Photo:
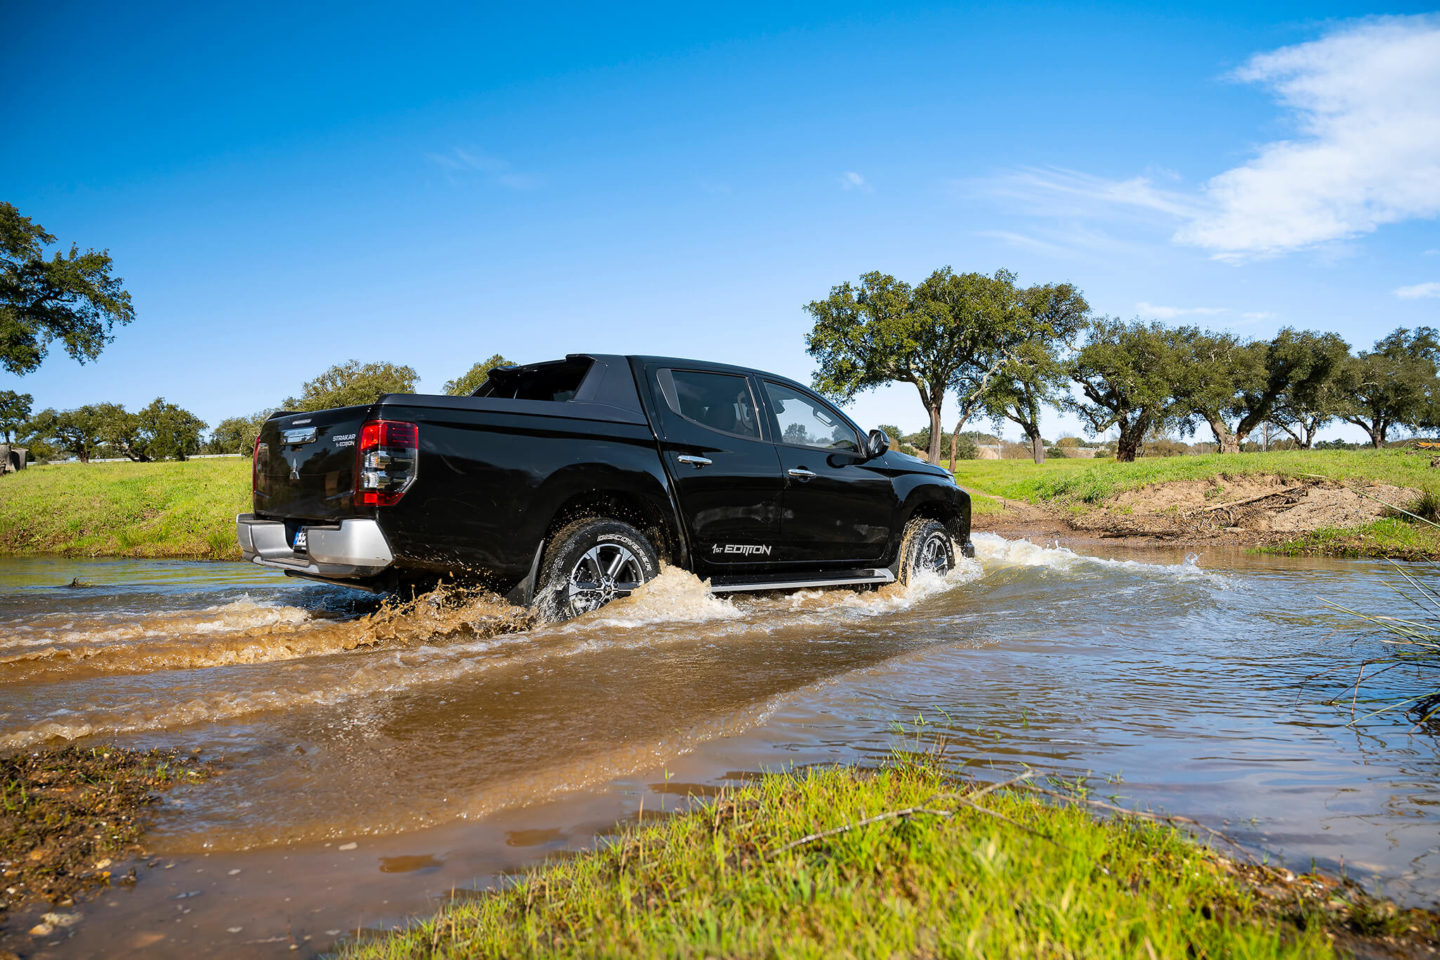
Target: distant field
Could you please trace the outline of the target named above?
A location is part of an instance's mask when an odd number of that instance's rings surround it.
[[[1028,460],[991,460],[959,461],[954,465],[958,484],[973,492],[1035,503],[1059,499],[1078,504],[1099,504],[1124,491],[1170,481],[1265,475],[1289,478],[1310,474],[1342,481],[1365,480],[1440,494],[1440,469],[1430,467],[1431,455],[1397,450],[1286,451],[1152,458],[1143,458],[1132,463],[1070,459],[1050,459],[1039,466]]]
[[[194,557],[217,559],[239,559],[234,532],[234,515],[250,510],[250,461],[246,458],[147,463],[64,464],[32,467],[17,474],[0,477],[0,553],[55,553],[74,556]]]

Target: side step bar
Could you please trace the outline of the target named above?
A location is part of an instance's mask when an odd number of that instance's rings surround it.
[[[711,593],[745,592],[830,587],[844,587],[868,585],[881,585],[895,582],[895,574],[887,568],[876,568],[840,571],[810,576],[799,576],[783,574],[757,578],[723,577],[712,578],[710,587]]]

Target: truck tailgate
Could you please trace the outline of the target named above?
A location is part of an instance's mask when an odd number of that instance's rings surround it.
[[[257,516],[318,520],[333,520],[367,513],[352,502],[356,476],[356,454],[361,428],[371,407],[355,406],[308,413],[298,413],[272,418],[262,426],[255,452],[254,512]]]

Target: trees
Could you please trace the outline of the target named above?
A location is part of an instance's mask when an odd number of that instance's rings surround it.
[[[63,412],[49,407],[33,417],[28,426],[29,432],[40,440],[53,440],[62,451],[77,458],[82,462],[88,462],[102,444],[102,414],[94,405],[89,405]]]
[[[125,410],[122,404],[102,403],[93,406],[98,425],[98,432],[101,442],[128,459],[138,462],[148,462],[153,459],[147,451],[139,417]]]
[[[1270,421],[1290,435],[1302,449],[1312,449],[1319,429],[1338,416],[1343,404],[1342,380],[1346,365],[1350,358],[1350,346],[1339,335],[1307,333],[1294,336],[1286,349],[1305,352],[1306,356],[1300,361],[1307,366],[1307,374],[1291,382],[1276,398],[1270,413]]]
[[[231,417],[218,422],[212,431],[208,447],[211,453],[224,454],[242,454],[248,456],[252,453],[255,441],[264,422],[273,411],[268,409],[246,417]]]
[[[942,431],[941,412],[948,391],[959,388],[963,399],[980,383],[988,386],[988,376],[1003,359],[1005,345],[1015,338],[1004,335],[1006,291],[1013,288],[1013,274],[999,270],[992,278],[978,273],[956,274],[947,266],[936,271],[917,288],[877,271],[863,274],[857,286],[847,282],[833,287],[827,299],[808,303],[805,308],[815,322],[806,338],[807,350],[820,364],[812,383],[817,390],[843,402],[872,387],[896,381],[914,385],[928,413],[928,457],[938,462]]]
[[[1381,448],[1387,440],[1389,430],[1396,425],[1431,426],[1440,421],[1440,381],[1436,378],[1440,365],[1440,333],[1429,327],[1420,327],[1412,331],[1401,327],[1376,343],[1373,349],[1347,361],[1340,375],[1338,390],[1343,399],[1338,410],[1339,418],[1364,428],[1374,448]]]
[[[30,416],[33,398],[30,394],[21,394],[10,390],[0,391],[0,431],[4,437],[5,444],[12,443],[12,434],[18,431]]]
[[[158,398],[138,413],[129,413],[121,404],[107,403],[88,405],[65,411],[46,409],[29,421],[26,429],[40,441],[53,440],[60,449],[86,463],[105,446],[138,463],[167,458],[182,460],[200,450],[200,432],[207,426],[190,412]]]
[[[1296,409],[1317,402],[1327,380],[1333,377],[1348,347],[1337,335],[1284,328],[1270,341],[1242,341],[1233,335],[1185,327],[1179,328],[1185,353],[1176,387],[1177,398],[1188,413],[1191,427],[1198,418],[1210,426],[1221,453],[1237,452],[1252,432],[1275,413],[1277,405],[1282,405],[1281,416],[1289,421]]]
[[[284,409],[296,411],[310,411],[345,406],[371,404],[383,393],[412,393],[419,375],[412,367],[383,362],[362,364],[357,360],[352,359],[343,364],[334,365],[312,380],[304,384],[299,398],[287,398],[283,404]]]
[[[512,366],[516,364],[497,353],[486,360],[475,364],[465,374],[454,380],[447,381],[444,386],[444,393],[453,396],[470,396],[487,378],[490,370],[502,366]]]
[[[1148,434],[1173,422],[1177,416],[1173,389],[1180,355],[1174,332],[1158,323],[1124,322],[1110,318],[1100,318],[1092,323],[1087,341],[1070,364],[1069,374],[1085,399],[1067,403],[1094,433],[1116,426],[1120,429],[1115,458],[1123,462],[1134,462]]]
[[[57,240],[8,203],[0,202],[0,366],[19,376],[36,370],[46,357],[51,341],[60,340],[68,354],[81,363],[95,359],[113,338],[113,325],[130,323],[134,316],[130,295],[111,272],[112,260],[106,251],[87,250],[83,255],[73,244],[68,254],[57,251],[47,260],[44,249]]]
[[[1187,429],[1193,429],[1195,420],[1200,419],[1212,428],[1220,452],[1239,452],[1239,442],[1230,428],[1227,416],[1241,382],[1257,377],[1255,352],[1232,334],[1204,331],[1192,326],[1180,326],[1175,331],[1178,352],[1174,395]]]
[[[1042,407],[1061,405],[1068,379],[1067,363],[1061,355],[1064,345],[1075,338],[1088,322],[1089,306],[1082,293],[1071,283],[1039,285],[1016,291],[1007,306],[1004,330],[1012,340],[1005,345],[1003,362],[985,396],[984,408],[994,416],[1007,418],[1019,426],[1030,444],[1032,457],[1037,464],[1043,462],[1045,454],[1039,422]]]

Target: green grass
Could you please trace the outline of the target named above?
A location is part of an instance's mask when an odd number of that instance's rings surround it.
[[[152,463],[63,464],[31,467],[17,474],[0,476],[0,553],[52,553],[75,556],[192,557],[220,559],[239,559],[234,529],[234,516],[250,509],[250,462],[244,458]]]
[[[1440,530],[1400,518],[1384,518],[1366,525],[1353,528],[1325,528],[1296,539],[1264,547],[1264,552],[1290,556],[1335,556],[1357,558],[1390,558],[1402,560],[1425,560],[1440,556]]]
[[[594,850],[538,867],[494,891],[454,901],[408,930],[348,945],[340,954],[353,960],[410,957],[1124,957],[1332,957],[1327,929],[1372,925],[1387,933],[1410,931],[1412,918],[1333,883],[1307,902],[1297,882],[1277,900],[1263,886],[1288,883],[1280,871],[1237,865],[1167,826],[1133,817],[1097,821],[1086,811],[1013,788],[985,794],[924,760],[906,761],[872,772],[837,769],[811,770],[800,776],[768,775],[691,812],[629,826]],[[919,814],[860,825],[865,818],[916,806],[953,815]],[[853,828],[787,849],[806,835],[847,825]]]
[[[1064,499],[1079,504],[1101,504],[1122,492],[1171,481],[1267,475],[1289,478],[1310,474],[1341,481],[1365,480],[1440,494],[1440,470],[1429,467],[1431,456],[1398,450],[1324,450],[1144,458],[1131,463],[1053,458],[1040,465],[1020,460],[960,461],[954,466],[958,483],[969,491],[1036,503],[1048,500]]]

